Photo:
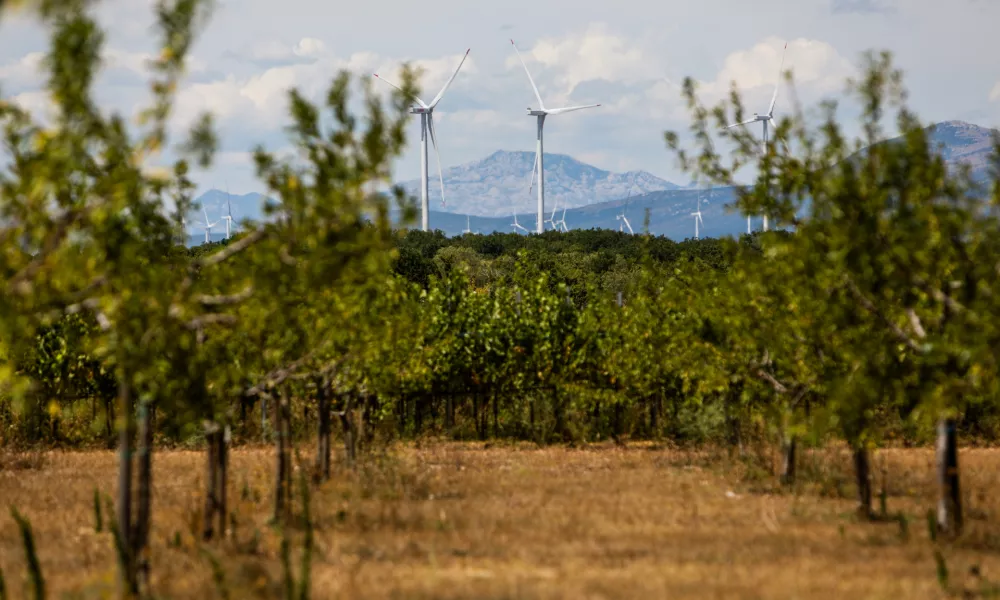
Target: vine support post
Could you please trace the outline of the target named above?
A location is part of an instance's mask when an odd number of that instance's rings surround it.
[[[939,495],[937,514],[938,530],[953,536],[959,535],[963,527],[963,519],[960,490],[957,449],[957,423],[955,418],[943,418],[938,422],[936,451],[937,455],[937,468]]]

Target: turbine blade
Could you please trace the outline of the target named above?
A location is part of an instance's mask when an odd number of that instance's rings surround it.
[[[438,147],[436,140],[436,135],[433,123],[433,112],[427,115],[428,126],[430,137],[435,154],[438,169],[442,200],[442,206],[445,206],[445,198],[443,178],[443,174]]]
[[[471,49],[467,49],[466,53],[462,58],[456,70],[448,80],[440,91],[432,100],[428,107],[428,108],[433,109],[440,101],[454,80],[465,61]]]
[[[530,82],[535,95],[539,103],[539,109],[544,111],[545,109],[544,105],[537,87],[534,82],[532,77],[517,48],[513,40],[511,39],[512,46],[513,46],[518,57],[527,75]]]
[[[785,52],[787,51],[787,41],[783,50],[781,62],[779,67],[778,76],[773,94],[768,110],[767,115],[770,116],[773,114],[773,110],[775,105],[778,92],[781,80],[781,77],[783,69],[783,65],[785,56]]]
[[[383,82],[389,85],[402,93],[403,91],[401,88],[393,83],[385,79],[378,74],[374,72],[373,76]],[[420,98],[416,96],[412,96],[412,99],[416,101],[422,108],[429,108]]]
[[[207,214],[207,210],[203,207],[203,213],[205,218],[205,222],[207,226],[209,223],[209,219]]]
[[[590,105],[585,105],[568,107],[545,110],[548,115],[556,115],[589,108],[600,107],[602,104],[592,104]]]
[[[528,193],[530,194],[533,188],[533,184],[538,164],[538,154],[536,149],[536,152],[531,174],[530,176]]]
[[[744,126],[753,123],[757,121],[757,119],[752,119],[738,123],[732,124],[726,127],[725,129],[729,129],[740,126]]]

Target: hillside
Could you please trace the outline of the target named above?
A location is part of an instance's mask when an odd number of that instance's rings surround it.
[[[932,140],[938,147],[942,155],[950,165],[968,165],[972,170],[973,176],[979,180],[986,180],[989,176],[989,158],[993,150],[995,136],[1000,135],[1000,131],[960,121],[947,121],[930,126]]]
[[[649,231],[655,235],[663,235],[677,241],[694,237],[693,213],[697,208],[698,190],[666,190],[630,197],[625,213],[634,232],[642,233],[646,208],[650,211]],[[704,225],[700,227],[700,237],[736,236],[746,232],[746,218],[727,210],[726,206],[734,201],[734,190],[730,188],[717,188],[702,193],[701,209]],[[618,199],[566,210],[565,219],[569,229],[618,229],[621,223],[617,218],[625,206],[625,199]],[[495,231],[512,232],[513,215],[497,217],[469,216],[468,225],[472,232],[487,234]],[[431,227],[442,231],[447,235],[461,235],[467,226],[466,215],[431,211]],[[517,216],[519,224],[534,233],[535,217],[533,212],[521,211]],[[754,221],[754,229],[760,229],[760,219]]]

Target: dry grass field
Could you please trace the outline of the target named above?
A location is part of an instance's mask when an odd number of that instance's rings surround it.
[[[1000,580],[1000,451],[966,449],[961,456],[969,530],[958,542],[936,546],[930,542],[924,513],[933,503],[933,456],[929,450],[885,451],[889,511],[907,514],[907,528],[896,521],[861,523],[854,516],[847,456],[835,451],[803,455],[799,488],[781,492],[768,474],[710,452],[679,451],[649,446],[561,448],[444,443],[400,446],[365,463],[356,474],[343,474],[314,492],[311,505],[317,534],[312,573],[314,598],[727,598],[881,598],[897,600],[945,597],[937,578],[934,548],[942,550],[956,591],[978,589],[983,581],[969,572],[977,565],[984,579]],[[197,540],[204,455],[174,450],[156,455],[151,584],[157,598],[221,598],[205,551],[217,557],[230,598],[281,598],[280,534],[268,526],[272,459],[268,448],[233,451],[229,495],[235,516],[228,541],[202,544]],[[16,507],[32,521],[50,598],[104,598],[114,594],[115,566],[111,535],[95,532],[94,487],[113,495],[117,458],[108,451],[0,457],[0,500]],[[11,598],[26,598],[24,553],[13,518],[0,514],[0,561]],[[294,540],[292,562],[297,570],[300,536]]]

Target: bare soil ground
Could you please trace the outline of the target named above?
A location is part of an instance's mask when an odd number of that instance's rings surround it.
[[[969,531],[955,543],[930,542],[925,512],[934,504],[933,456],[930,450],[893,450],[881,453],[888,475],[888,510],[906,515],[905,527],[896,520],[866,524],[855,519],[847,454],[832,450],[803,455],[798,489],[781,491],[767,472],[719,453],[672,450],[653,446],[561,448],[445,443],[398,446],[313,491],[311,506],[317,537],[312,570],[313,598],[699,598],[884,598],[896,600],[946,597],[938,581],[935,548],[945,557],[954,590],[979,590],[986,580],[1000,581],[1000,450],[964,450],[960,457]],[[231,455],[229,496],[234,517],[228,540],[203,544],[198,540],[205,454],[185,451],[160,452],[154,458],[152,585],[157,598],[222,598],[206,553],[217,557],[230,599],[282,597],[281,535],[268,524],[271,507],[272,452],[268,449],[237,449]],[[0,457],[0,504],[15,506],[32,522],[50,598],[105,598],[115,591],[115,560],[111,535],[95,532],[94,489],[114,497],[116,458],[110,451]],[[0,514],[0,561],[11,598],[28,598],[23,545],[12,517]],[[301,531],[293,539],[292,565],[298,572]]]

